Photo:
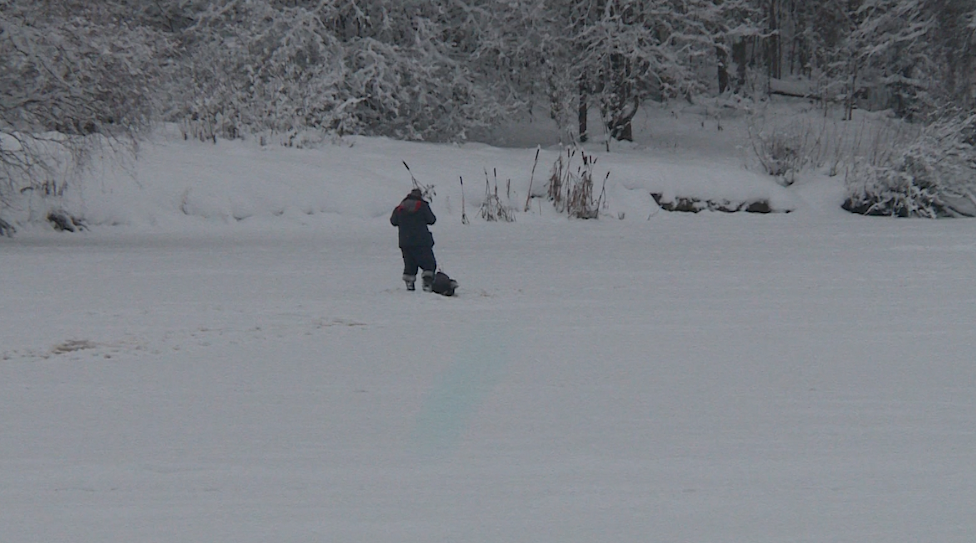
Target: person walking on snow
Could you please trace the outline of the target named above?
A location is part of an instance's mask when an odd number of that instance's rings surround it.
[[[403,279],[408,290],[414,291],[418,268],[422,270],[423,291],[432,291],[436,267],[436,261],[433,251],[434,239],[427,226],[436,223],[436,218],[429,205],[423,198],[420,189],[414,188],[393,211],[390,220],[392,225],[398,227],[398,240],[404,263]]]

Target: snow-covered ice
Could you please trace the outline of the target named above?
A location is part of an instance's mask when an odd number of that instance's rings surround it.
[[[107,168],[82,197],[91,231],[65,235],[34,226],[0,242],[0,523],[3,542],[502,542],[972,542],[976,536],[976,223],[853,217],[838,209],[838,179],[817,178],[788,189],[741,167],[731,155],[685,157],[646,146],[600,156],[598,165],[611,171],[609,216],[598,221],[569,220],[536,203],[514,223],[487,223],[476,217],[486,170],[513,181],[515,207],[523,205],[535,149],[414,144],[368,139],[310,150],[260,148],[245,141],[209,146],[164,136],[124,173]],[[410,187],[403,160],[422,183],[435,183],[435,249],[441,266],[461,283],[457,298],[405,291],[389,212]],[[648,189],[689,187],[701,193],[766,196],[795,209],[791,214],[658,213]],[[533,182],[546,175],[559,148],[546,147]],[[461,225],[459,176],[465,176],[468,226]]]

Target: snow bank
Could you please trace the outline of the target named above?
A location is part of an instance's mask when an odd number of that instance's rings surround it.
[[[530,188],[535,196],[542,195],[557,158],[572,155],[562,146],[539,149],[531,148],[511,149],[480,144],[450,145],[403,142],[380,138],[349,137],[311,149],[262,146],[256,141],[219,141],[215,144],[183,139],[176,130],[164,130],[142,145],[135,160],[103,155],[84,176],[69,183],[64,195],[52,200],[35,198],[18,202],[7,216],[19,225],[37,221],[53,206],[85,218],[90,226],[124,226],[142,229],[174,229],[273,221],[280,224],[302,225],[328,220],[385,220],[392,206],[412,187],[413,179],[434,189],[433,207],[438,216],[459,220],[463,211],[473,218],[489,190],[522,215]],[[597,161],[593,169],[596,196],[606,190],[604,217],[645,218],[658,208],[649,194],[733,200],[765,199],[785,209],[795,206],[795,196],[767,176],[748,171],[732,159],[688,161],[639,147],[606,150],[598,143],[584,150]],[[549,202],[531,201],[529,215],[552,215]],[[569,167],[577,172],[582,165],[577,152],[569,161]]]

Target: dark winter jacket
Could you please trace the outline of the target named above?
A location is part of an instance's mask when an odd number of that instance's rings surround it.
[[[390,219],[391,224],[399,228],[399,248],[420,247],[432,247],[434,243],[432,235],[426,225],[434,225],[436,218],[428,203],[422,199],[419,191],[414,190],[394,209]]]

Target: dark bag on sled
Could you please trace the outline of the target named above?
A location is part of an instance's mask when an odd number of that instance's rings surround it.
[[[457,281],[453,280],[446,274],[438,270],[435,275],[432,287],[433,292],[447,296],[453,296],[458,286]]]

